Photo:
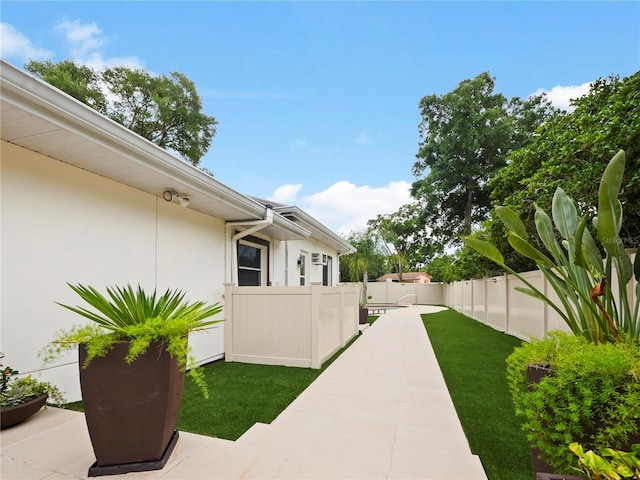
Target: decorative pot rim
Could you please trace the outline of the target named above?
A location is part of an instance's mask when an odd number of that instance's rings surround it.
[[[48,396],[48,393],[44,393],[42,394],[37,396],[25,402],[15,405],[8,407],[0,407],[0,411],[3,412],[11,411],[16,410],[21,407],[23,407],[26,405],[30,405],[39,402],[44,396],[45,398],[45,403]]]
[[[3,408],[0,411],[1,415],[0,428],[2,429],[14,426],[26,420],[39,411],[42,407],[46,405],[46,401],[48,397],[48,392],[23,403],[9,407]]]

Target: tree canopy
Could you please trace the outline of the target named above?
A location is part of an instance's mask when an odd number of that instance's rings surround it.
[[[549,212],[555,188],[560,187],[580,204],[579,208],[585,210],[596,205],[600,178],[611,157],[621,148],[626,154],[626,165],[620,197],[625,215],[620,236],[626,248],[638,248],[640,241],[640,132],[640,71],[628,77],[621,80],[618,76],[596,79],[587,95],[572,101],[573,112],[557,111],[543,124],[529,133],[532,139],[528,145],[509,154],[507,165],[499,170],[489,184],[493,204],[507,206],[516,211],[523,220],[532,240],[538,248],[545,248],[535,242],[534,212],[536,205]],[[496,274],[484,260],[466,248],[452,254],[439,257],[426,267],[435,280],[450,281]],[[518,272],[535,269],[533,261],[515,253],[505,238],[505,229],[502,223],[491,215],[473,235],[491,242],[503,253],[506,264]]]
[[[202,111],[202,102],[194,83],[181,73],[171,72],[169,76],[163,75],[154,76],[142,70],[119,66],[106,68],[99,72],[70,60],[58,62],[32,60],[25,65],[26,70],[163,148],[173,151],[196,166],[210,147],[216,132],[217,122],[214,117],[205,115]]]
[[[520,214],[531,234],[535,231],[533,217],[535,205],[548,212],[556,188],[561,187],[570,197],[574,198],[584,207],[597,205],[598,188],[601,176],[611,157],[621,148],[626,154],[626,165],[622,191],[620,197],[625,214],[620,236],[627,247],[637,247],[640,242],[640,150],[640,71],[631,76],[620,80],[618,76],[597,79],[592,84],[588,94],[571,102],[575,108],[572,113],[558,112],[536,131],[530,144],[512,153],[507,166],[501,169],[490,183],[491,195],[494,204],[508,206]]]
[[[402,272],[420,270],[424,267],[425,260],[433,255],[435,248],[429,240],[428,233],[425,229],[421,228],[420,219],[421,206],[415,202],[403,206],[392,214],[380,215],[368,222],[368,229],[388,245],[388,260],[392,272],[398,273],[400,281],[402,281]]]
[[[441,96],[435,94],[422,98],[419,105],[422,118],[419,128],[421,140],[412,173],[418,178],[413,184],[412,195],[423,203],[422,221],[429,227],[432,236],[442,245],[459,244],[458,236],[471,233],[472,226],[486,219],[490,206],[488,182],[498,170],[506,165],[508,152],[529,142],[531,137],[527,133],[538,126],[551,114],[552,108],[544,95],[536,96],[523,101],[516,97],[508,101],[504,94],[494,92],[495,80],[487,71],[472,79],[464,80],[453,90]]]
[[[360,302],[367,303],[367,283],[370,278],[376,278],[384,273],[384,266],[386,259],[387,253],[377,237],[370,229],[358,232],[351,232],[346,238],[351,245],[355,247],[356,251],[348,255],[342,257],[340,263],[341,279],[353,282],[362,281],[364,286],[362,293],[363,297]]]

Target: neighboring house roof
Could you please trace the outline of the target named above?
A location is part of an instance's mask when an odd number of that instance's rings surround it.
[[[403,272],[402,277],[403,281],[414,281],[418,279],[422,278],[428,281],[433,277],[427,273],[421,272]],[[395,281],[399,281],[399,275],[396,273],[389,273],[391,274],[386,274],[376,279],[377,282],[384,282],[388,280]]]
[[[228,187],[214,178],[54,87],[0,59],[0,81],[1,119],[0,132],[2,140],[91,172],[159,197],[167,190],[174,191],[190,199],[189,208],[229,222],[253,221],[265,218],[265,205]],[[274,223],[261,230],[265,234],[281,240],[303,239],[312,235],[312,231],[274,211]],[[343,239],[324,227],[322,231],[331,245],[343,245]]]

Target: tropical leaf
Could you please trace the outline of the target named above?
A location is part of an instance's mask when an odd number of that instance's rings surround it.
[[[517,214],[512,210],[509,207],[498,206],[495,208],[495,212],[499,218],[507,228],[509,230],[514,232],[521,237],[526,239],[527,235],[526,228],[524,224]]]
[[[602,275],[604,275],[603,259],[590,232],[586,227],[588,223],[589,217],[586,213],[581,219],[576,231],[575,250],[574,255],[575,263],[588,271],[592,268]]]
[[[491,260],[497,264],[504,267],[504,257],[496,247],[492,244],[486,241],[481,240],[473,237],[467,236],[460,237],[466,245],[475,250],[482,255]]]
[[[571,241],[574,237],[578,224],[578,216],[577,209],[573,200],[568,197],[562,188],[557,188],[554,194],[552,202],[552,215],[555,226],[564,239]]]
[[[524,256],[533,260],[538,264],[547,265],[554,265],[550,259],[524,239],[513,232],[508,232],[507,238],[510,245],[519,253]]]
[[[142,324],[151,319],[160,319],[164,321],[183,318],[190,320],[198,329],[220,321],[202,322],[207,318],[217,314],[222,310],[222,306],[218,303],[208,306],[203,302],[188,302],[184,300],[185,292],[167,289],[159,298],[155,290],[148,296],[139,284],[135,291],[131,285],[124,287],[107,287],[108,298],[92,287],[88,286],[68,284],[94,311],[78,306],[71,306],[56,302],[60,305],[97,323],[108,330],[117,331],[132,325]]]
[[[619,150],[609,162],[602,176],[600,186],[600,192],[602,192],[605,185],[606,187],[607,204],[613,204],[617,202],[622,183],[626,159],[624,150]],[[599,202],[603,202],[603,197],[599,194]]]
[[[552,255],[558,265],[565,265],[567,262],[567,258],[559,244],[556,237],[550,217],[540,208],[536,206],[536,209],[534,219],[538,235],[545,247]]]

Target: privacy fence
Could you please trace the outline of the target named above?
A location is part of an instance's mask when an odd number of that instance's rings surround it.
[[[230,361],[318,368],[336,352],[347,344],[358,332],[358,287],[353,285],[344,285],[333,287],[314,285],[303,287],[243,287],[225,285],[225,360]]]
[[[526,286],[516,276],[509,274],[495,277],[455,282],[448,284],[406,284],[374,282],[368,283],[369,302],[375,304],[428,304],[445,305],[498,330],[525,340],[544,337],[551,330],[569,330],[560,316],[550,307],[544,303],[516,290],[516,288]],[[558,301],[555,292],[540,270],[520,274],[528,281],[554,301]],[[636,282],[632,281],[628,286],[628,297],[633,306],[637,300],[635,294]],[[616,278],[612,278],[615,290]],[[631,254],[632,261],[636,254]]]
[[[452,308],[496,329],[526,340],[544,337],[551,330],[569,330],[562,318],[550,307],[544,303],[516,290],[517,287],[525,287],[522,281],[513,275],[509,275],[457,282],[443,286],[443,303]],[[559,300],[552,287],[540,270],[519,274],[559,305]],[[633,280],[626,286],[630,304],[634,305],[637,300],[635,292],[637,282]],[[611,280],[614,291],[618,290],[616,274]],[[631,254],[631,260],[635,259],[635,254]]]

